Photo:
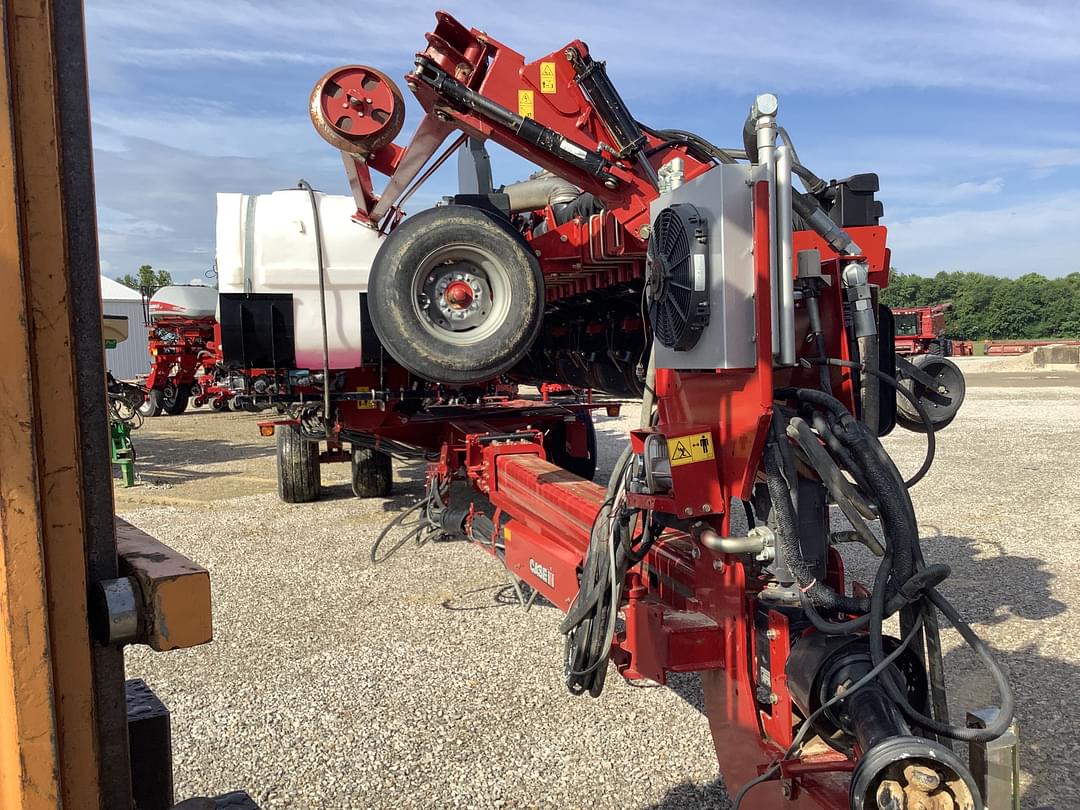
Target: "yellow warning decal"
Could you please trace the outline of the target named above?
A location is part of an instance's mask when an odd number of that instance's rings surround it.
[[[554,94],[557,92],[556,83],[556,66],[555,62],[541,62],[540,69],[540,89],[543,94]]]
[[[377,405],[373,399],[361,399],[356,402],[358,410],[363,410],[376,409]],[[367,387],[359,387],[356,389],[358,393],[370,393],[371,389]]]
[[[518,114],[524,117],[532,118],[534,115],[534,91],[522,89],[518,91]]]
[[[668,438],[667,443],[671,467],[715,459],[714,443],[710,433],[699,433],[683,436]]]

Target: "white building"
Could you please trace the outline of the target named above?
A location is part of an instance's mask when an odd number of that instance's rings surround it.
[[[106,367],[118,379],[128,380],[149,372],[150,362],[147,333],[142,300],[139,292],[101,275],[101,295],[103,315],[126,316],[128,320],[128,339],[112,349],[106,349]]]

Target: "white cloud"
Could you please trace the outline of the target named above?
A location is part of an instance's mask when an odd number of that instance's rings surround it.
[[[1035,7],[1002,2],[959,2],[952,0],[914,0],[896,5],[849,0],[825,5],[787,0],[763,7],[749,3],[687,0],[680,7],[680,19],[694,24],[673,25],[653,2],[587,3],[555,0],[533,10],[502,2],[447,2],[464,24],[479,27],[533,59],[581,36],[624,82],[627,95],[692,77],[697,87],[726,87],[737,81],[749,91],[766,85],[781,90],[838,92],[885,87],[965,88],[1057,99],[1078,96],[1074,77],[1080,64],[1080,12],[1071,0],[1050,0]],[[163,59],[261,61],[266,54],[281,53],[283,60],[323,59],[330,66],[339,54],[354,54],[348,61],[407,63],[433,25],[432,6],[427,0],[378,3],[353,9],[323,2],[189,1],[182,6],[157,0],[139,3],[135,12],[130,2],[97,0],[88,7],[93,63],[130,61],[160,53]],[[108,42],[109,49],[93,50],[97,42]]]
[[[961,209],[935,215],[916,217],[896,222],[888,228],[893,265],[906,272],[933,273],[942,270],[967,270],[1015,277],[1031,271],[1054,276],[1080,271],[1080,233],[1077,228],[1080,217],[1080,194],[1067,194],[1048,199],[1028,201],[1023,204],[987,210]]]
[[[993,177],[982,181],[964,181],[950,184],[942,183],[932,178],[927,178],[918,183],[908,183],[890,184],[883,193],[883,197],[891,204],[908,209],[915,207],[938,206],[979,199],[1000,194],[1006,186],[1003,177]]]
[[[1080,167],[1080,137],[1057,114],[1080,101],[1080,6],[1071,0],[1047,0],[1036,5],[990,0],[911,0],[898,4],[845,0],[824,4],[785,0],[762,4],[684,0],[678,22],[653,2],[554,0],[536,9],[490,0],[447,0],[446,6],[466,25],[482,28],[533,60],[580,36],[605,61],[620,91],[644,119],[655,109],[703,122],[704,133],[723,143],[736,142],[744,109],[732,100],[766,89],[813,100],[821,112],[792,133],[806,163],[829,178],[867,170],[879,172],[887,215],[903,214],[892,228],[897,266],[932,271],[948,266],[1007,268],[1030,259],[1064,267],[1072,258],[1072,222],[1057,231],[1040,223],[1039,214],[1060,223],[1060,207],[1077,204],[1071,196],[1009,206],[1026,182]],[[339,194],[346,187],[338,156],[314,134],[306,115],[306,91],[326,68],[345,62],[373,63],[394,76],[404,74],[434,23],[431,0],[338,5],[314,0],[146,0],[89,0],[87,14],[103,258],[119,272],[147,261],[199,272],[212,254],[213,193],[219,190],[264,191],[293,184],[301,175]],[[927,107],[924,137],[905,137],[924,122],[890,121],[888,110],[868,113],[859,104],[896,98],[918,99],[924,89],[980,108],[985,120],[949,131]],[[1041,121],[1038,144],[1030,142],[1031,122],[993,119],[997,100],[1028,104],[1034,121]],[[443,189],[433,183],[414,198],[412,210],[436,198]],[[1010,229],[1037,234],[1022,249],[1007,236]],[[501,174],[515,173],[518,162],[498,158]],[[419,118],[412,100],[403,140]],[[962,121],[962,112],[941,110]]]

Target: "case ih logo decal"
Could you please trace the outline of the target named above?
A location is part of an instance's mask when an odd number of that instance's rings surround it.
[[[554,572],[550,570],[534,560],[529,558],[529,569],[534,576],[551,587],[555,588],[554,576]]]

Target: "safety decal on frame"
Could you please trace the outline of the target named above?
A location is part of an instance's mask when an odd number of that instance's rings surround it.
[[[518,91],[518,113],[520,116],[534,118],[534,91],[522,89]]]
[[[554,94],[557,92],[556,83],[556,66],[555,62],[541,62],[540,69],[540,89],[543,94]]]
[[[708,432],[669,438],[667,439],[668,453],[671,466],[676,466],[716,459],[712,435]]]

